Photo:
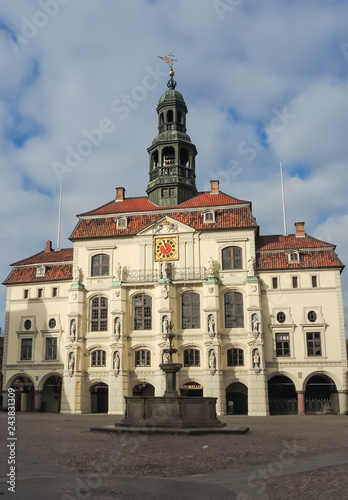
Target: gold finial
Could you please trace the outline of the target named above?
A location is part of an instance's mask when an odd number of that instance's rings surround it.
[[[158,56],[159,58],[163,60],[170,66],[170,70],[169,74],[172,78],[173,77],[175,73],[174,74],[173,66],[173,62],[177,62],[177,59],[175,59],[175,55],[171,53],[166,56],[162,57],[163,56]]]

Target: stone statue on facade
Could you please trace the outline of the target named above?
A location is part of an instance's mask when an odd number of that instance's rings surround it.
[[[74,319],[72,319],[70,323],[70,339],[73,343],[74,340],[76,340],[76,320]]]
[[[214,276],[215,274],[215,262],[212,256],[208,260],[208,272],[209,276]]]
[[[259,370],[260,368],[260,357],[259,350],[257,349],[255,349],[253,355],[253,366],[254,368]]]
[[[120,336],[120,321],[118,317],[116,317],[114,323],[114,333],[117,338],[121,337]]]
[[[75,366],[75,357],[74,353],[70,353],[68,363],[68,368],[70,376],[72,376],[74,374]]]
[[[252,316],[251,322],[252,330],[253,333],[258,334],[260,333],[260,322],[256,313],[255,312]]]
[[[113,358],[113,367],[114,371],[118,374],[120,369],[120,356],[118,351],[115,351]]]
[[[208,316],[208,333],[214,335],[215,333],[215,320],[213,315],[212,314]]]
[[[74,266],[73,269],[73,279],[74,283],[79,284],[80,274],[80,270],[78,266]]]
[[[165,334],[167,333],[169,324],[169,321],[167,316],[163,316],[162,321],[162,333]]]
[[[214,349],[211,349],[209,355],[208,362],[210,371],[213,373],[215,372],[216,368],[216,357]]]
[[[252,257],[248,260],[249,265],[248,268],[248,272],[249,276],[255,276],[255,259],[256,258]]]

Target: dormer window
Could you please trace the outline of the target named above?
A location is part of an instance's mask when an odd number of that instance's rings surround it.
[[[36,268],[36,277],[41,277],[45,276],[46,268],[45,266],[40,266]]]
[[[204,219],[204,223],[214,223],[215,221],[215,212],[213,211],[208,211],[203,214]]]
[[[300,252],[298,251],[294,251],[289,253],[288,254],[288,259],[289,263],[295,262],[299,262],[300,260]]]
[[[126,229],[127,227],[127,218],[125,217],[121,217],[117,219],[116,220],[116,225],[117,229]]]

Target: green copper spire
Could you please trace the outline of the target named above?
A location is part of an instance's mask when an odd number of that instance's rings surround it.
[[[161,58],[170,65],[169,80],[167,84],[168,90],[161,96],[157,107],[158,119],[158,134],[153,141],[151,146],[148,150],[150,159],[149,183],[147,189],[150,201],[159,206],[177,205],[193,197],[197,192],[195,181],[195,158],[197,151],[195,146],[186,132],[186,116],[188,111],[182,94],[175,89],[177,84],[174,78],[173,64],[175,60],[173,54]]]

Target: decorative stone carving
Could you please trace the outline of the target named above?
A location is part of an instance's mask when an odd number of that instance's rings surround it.
[[[155,233],[167,233],[177,231],[178,227],[175,223],[164,220],[164,221],[160,223],[155,226]]]
[[[119,373],[120,369],[120,358],[119,351],[115,351],[113,357],[113,369],[115,373],[116,377]]]
[[[161,289],[161,294],[162,298],[167,299],[168,297],[168,289],[167,285],[163,285],[163,287]]]
[[[215,321],[214,316],[213,314],[209,314],[208,319],[208,332],[210,337],[214,337],[216,332],[215,331]]]
[[[80,270],[78,266],[74,266],[73,269],[73,279],[74,283],[79,284],[80,276]]]
[[[252,257],[248,260],[249,265],[248,266],[248,272],[249,276],[255,276],[255,259],[256,258]]]
[[[163,260],[161,264],[161,271],[162,279],[167,279],[168,275],[167,277],[167,261],[165,260]]]
[[[256,337],[259,335],[260,331],[260,322],[257,313],[253,313],[251,317],[251,329],[255,337]]]
[[[254,349],[253,352],[253,367],[255,371],[259,372],[261,368],[260,367],[260,354],[258,349]]]
[[[215,274],[215,262],[212,256],[208,260],[208,275],[210,276],[214,276]]]
[[[77,330],[76,320],[74,319],[73,318],[70,322],[70,341],[73,342],[76,340],[76,336]]]
[[[211,349],[209,352],[208,362],[210,371],[212,375],[215,373],[216,369],[216,355],[214,349]]]
[[[167,315],[164,315],[162,318],[162,334],[167,334],[169,325],[169,319]]]
[[[74,374],[75,368],[75,354],[72,352],[70,352],[68,360],[68,369],[70,376],[70,377]]]
[[[114,334],[117,340],[118,338],[119,340],[121,333],[121,322],[119,317],[115,317],[114,322]]]
[[[169,364],[171,362],[170,355],[168,352],[163,352],[162,356],[162,360],[163,364]]]

